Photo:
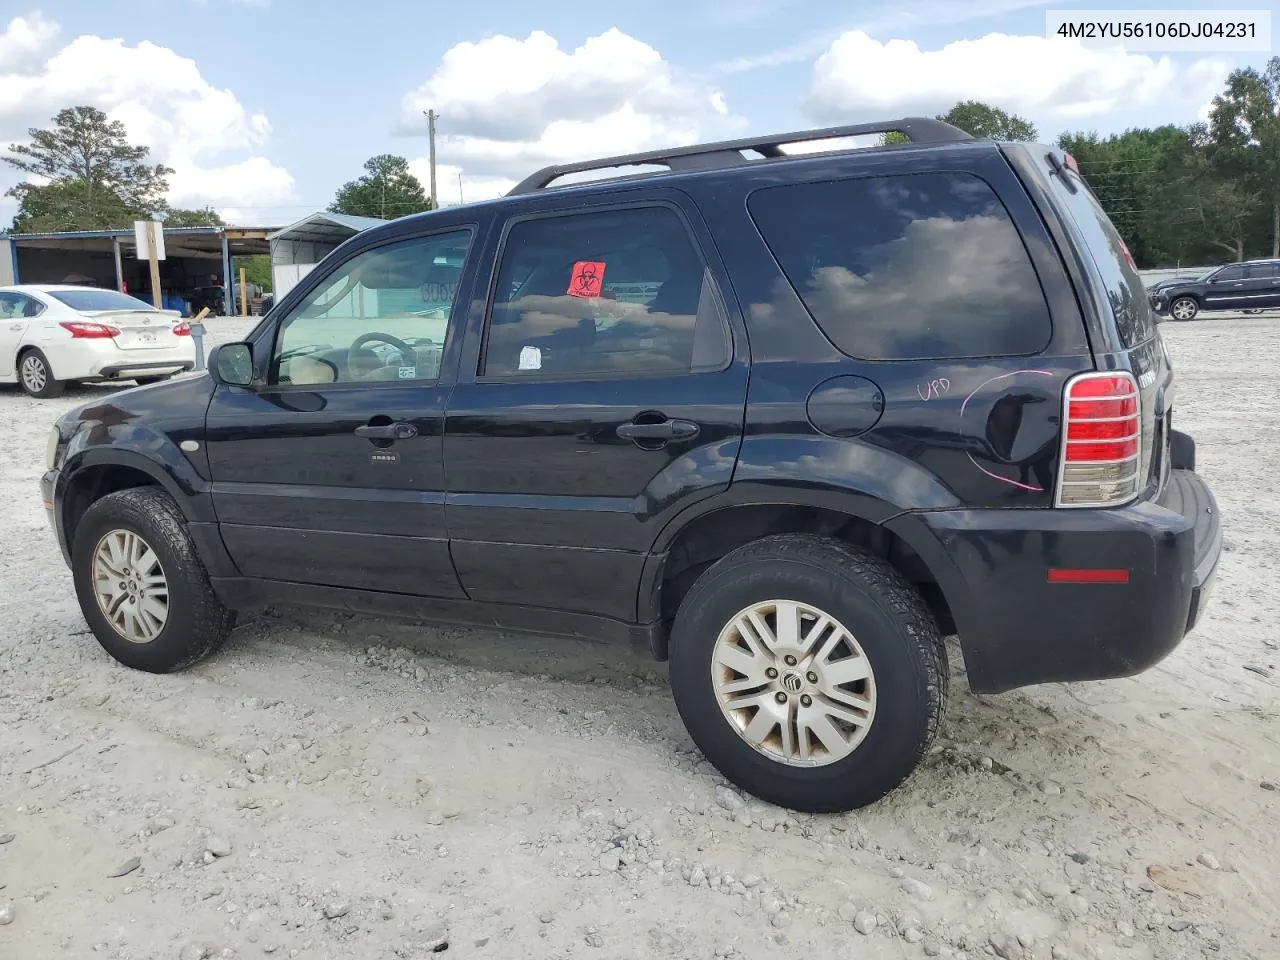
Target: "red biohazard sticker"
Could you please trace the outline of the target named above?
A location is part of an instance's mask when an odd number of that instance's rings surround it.
[[[600,298],[606,265],[604,262],[578,261],[573,266],[567,294],[571,296],[586,298]]]

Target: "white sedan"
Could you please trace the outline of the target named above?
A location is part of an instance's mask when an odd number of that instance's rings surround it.
[[[45,398],[60,395],[67,382],[132,381],[143,384],[161,380],[195,367],[195,347],[189,326],[176,311],[160,311],[144,301],[113,290],[63,285],[19,285],[0,288],[0,383],[19,383],[30,396]]]

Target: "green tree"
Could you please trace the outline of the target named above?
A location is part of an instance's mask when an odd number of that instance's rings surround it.
[[[10,189],[6,194],[17,199],[19,206],[12,225],[13,232],[54,232],[72,229],[95,229],[125,225],[128,221],[128,213],[115,198],[100,196],[94,210],[86,210],[84,185],[74,178],[40,185],[23,182]]]
[[[1280,57],[1272,57],[1262,72],[1251,67],[1233,71],[1228,77],[1225,91],[1214,99],[1210,115],[1210,130],[1215,150],[1215,161],[1226,176],[1236,177],[1243,192],[1255,195],[1259,203],[1264,204],[1271,216],[1271,238],[1272,256],[1280,258]]]
[[[239,267],[244,267],[247,282],[259,286],[265,293],[273,290],[271,268],[271,259],[269,255],[263,254],[236,258],[235,265],[237,276]]]
[[[1103,138],[1094,133],[1063,134],[1057,143],[1075,159],[1087,181],[1141,267],[1223,260],[1224,250],[1237,260],[1264,242],[1262,206],[1221,161],[1205,126],[1199,123],[1183,129],[1171,125],[1149,129],[1133,129]]]
[[[162,218],[165,226],[172,227],[212,226],[219,227],[226,225],[222,217],[210,207],[198,209],[176,208],[167,209]]]
[[[61,110],[53,119],[52,129],[29,129],[30,142],[12,145],[2,158],[6,164],[37,179],[23,181],[6,193],[19,201],[19,211],[14,223],[14,230],[52,229],[65,230],[123,226],[135,219],[152,217],[164,212],[169,168],[148,163],[149,148],[127,143],[125,126],[94,107],[79,106]]]
[[[364,164],[365,174],[359,178],[342,185],[328,211],[345,214],[390,219],[430,210],[432,205],[421,184],[409,171],[407,159],[395,155],[383,154],[368,159]]]
[[[976,138],[1010,141],[1035,141],[1038,135],[1035,124],[1015,114],[1010,114],[999,108],[974,100],[958,102],[948,112],[936,118],[961,129]]]

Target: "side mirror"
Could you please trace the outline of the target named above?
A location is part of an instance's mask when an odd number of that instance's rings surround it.
[[[212,351],[209,360],[210,373],[215,382],[224,385],[243,387],[250,387],[254,379],[253,359],[251,345],[245,341],[220,345]]]

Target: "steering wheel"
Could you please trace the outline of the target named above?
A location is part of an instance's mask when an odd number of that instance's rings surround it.
[[[353,362],[357,353],[366,343],[375,342],[384,343],[394,347],[401,354],[401,366],[416,366],[417,358],[415,351],[407,343],[391,335],[379,332],[369,332],[356,338],[348,349],[347,371],[353,370]],[[366,374],[362,379],[370,375]]]
[[[281,353],[278,359],[281,362],[298,357],[304,357],[325,350],[330,349],[330,345],[326,344],[307,344],[302,346],[290,349]]]

